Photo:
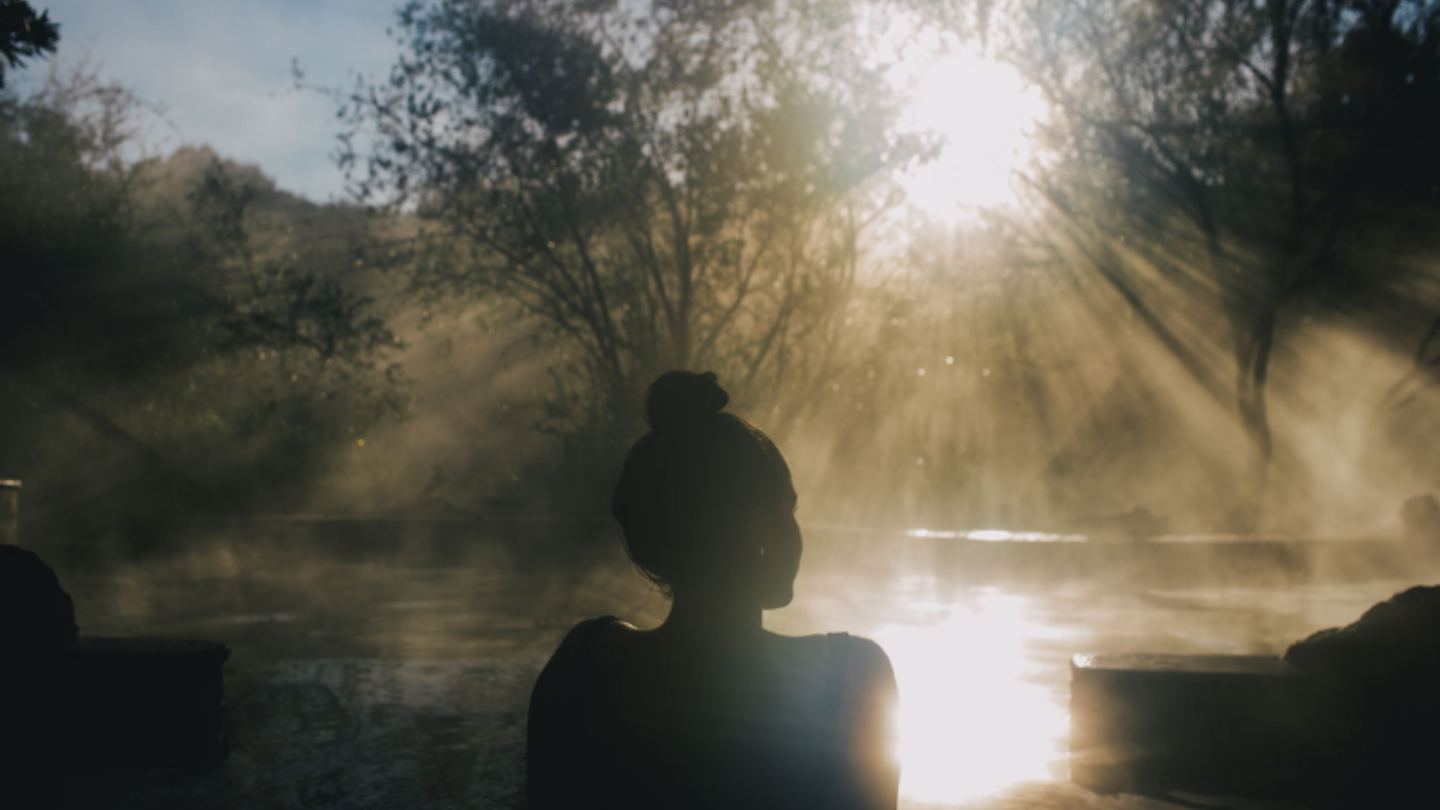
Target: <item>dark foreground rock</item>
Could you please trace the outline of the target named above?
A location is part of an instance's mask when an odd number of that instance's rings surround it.
[[[1413,587],[1371,608],[1353,625],[1321,631],[1291,646],[1284,658],[1325,685],[1316,708],[1315,734],[1333,744],[1318,766],[1331,793],[1344,806],[1384,806],[1382,801],[1430,806],[1434,799],[1422,800],[1434,790],[1435,763],[1440,762],[1440,586]]]
[[[222,643],[181,640],[79,638],[72,602],[52,569],[37,555],[20,547],[0,545],[0,807],[57,807],[64,799],[68,784],[78,773],[133,772],[163,769],[202,770],[219,765],[226,751],[222,728],[224,696],[221,669],[230,652]]]
[[[1202,655],[1084,655],[1073,658],[1071,669],[1071,779],[1100,794],[1128,793],[1157,796],[1179,791],[1210,795],[1294,798],[1306,793],[1307,762],[1315,752],[1308,744],[1307,726],[1314,703],[1314,680],[1278,657]]]
[[[1417,685],[1440,674],[1440,586],[1421,586],[1408,589],[1367,610],[1359,620],[1345,627],[1322,630],[1291,646],[1284,656],[1286,661],[1308,671],[1338,676],[1356,683],[1402,685]],[[1435,693],[1433,689],[1425,690],[1433,701]]]
[[[49,565],[31,551],[12,545],[0,545],[0,803],[9,806],[42,807],[54,804],[63,789],[63,749],[66,738],[67,712],[64,686],[66,662],[78,636],[72,602]]]
[[[1434,775],[1440,751],[1440,587],[1416,587],[1372,607],[1353,625],[1321,631],[1292,646],[1284,657],[1127,655],[1076,657],[1071,668],[1071,778],[1096,792],[1162,795],[1172,791],[1290,799],[1315,808],[1344,809],[1436,806]]]
[[[61,586],[53,569],[33,552],[17,546],[0,544],[0,654],[28,655],[36,652],[62,649],[74,644],[78,632],[71,597]]]

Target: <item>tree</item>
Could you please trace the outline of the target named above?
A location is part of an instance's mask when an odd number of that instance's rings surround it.
[[[1255,495],[1261,495],[1273,450],[1265,391],[1279,314],[1299,298],[1317,299],[1380,281],[1345,254],[1345,243],[1392,216],[1395,206],[1416,203],[1440,176],[1433,149],[1424,144],[1440,110],[1440,6],[1428,0],[1364,2],[1288,0],[1242,3],[1214,0],[1045,0],[1024,5],[1026,26],[1017,29],[1011,55],[1060,112],[1046,138],[1054,160],[1033,185],[1058,215],[1070,252],[1099,271],[1218,399],[1230,395],[1254,450]],[[1235,384],[1225,387],[1191,336],[1209,331],[1213,312],[1227,324]]]
[[[71,76],[54,73],[35,95],[0,95],[0,377],[0,406],[10,410],[0,463],[38,475],[83,479],[98,453],[87,438],[97,436],[124,457],[132,478],[175,493],[174,506],[196,509],[233,507],[257,491],[287,490],[310,476],[320,456],[356,441],[349,433],[403,407],[393,355],[399,346],[365,287],[371,222],[358,206],[316,207],[280,192],[253,167],[237,166],[204,149],[183,149],[166,159],[126,160],[143,120],[144,106],[128,92],[82,69]],[[87,426],[85,441],[64,442],[37,429],[42,400]],[[69,470],[62,461],[73,451],[80,456]]]
[[[418,280],[432,294],[504,295],[547,325],[571,357],[558,368],[554,415],[563,426],[628,427],[642,388],[657,371],[673,367],[712,368],[752,408],[796,401],[836,372],[842,312],[856,282],[861,234],[887,199],[873,190],[887,169],[913,159],[923,144],[895,136],[893,104],[880,78],[849,48],[846,4],[829,2],[793,8],[760,2],[665,2],[626,4],[537,0],[439,1],[406,5],[399,18],[408,50],[386,83],[357,87],[342,111],[352,123],[343,160],[363,197],[413,206],[465,241],[468,259]]]
[[[37,14],[26,0],[0,0],[0,55],[4,61],[0,63],[0,88],[4,88],[5,69],[16,69],[22,66],[26,59],[54,52],[59,38],[59,26],[48,18],[48,11]]]

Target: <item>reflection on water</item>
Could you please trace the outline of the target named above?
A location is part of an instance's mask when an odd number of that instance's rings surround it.
[[[1279,654],[1295,640],[1321,628],[1351,622],[1369,606],[1414,583],[1392,579],[1333,582],[1290,581],[1261,587],[1269,573],[1254,569],[1251,580],[1232,580],[1185,558],[1179,577],[1168,564],[1156,567],[1164,577],[1124,579],[1088,577],[1108,563],[1090,563],[1064,578],[1055,571],[1083,558],[1060,556],[1085,545],[1061,536],[1015,537],[1014,554],[998,565],[985,549],[1004,552],[1002,538],[930,531],[922,537],[908,532],[899,549],[851,548],[845,553],[822,549],[798,581],[795,608],[768,616],[766,625],[785,633],[821,632],[841,628],[876,639],[887,651],[895,668],[901,696],[898,724],[902,808],[1118,807],[1134,805],[1100,800],[1067,781],[1069,660],[1075,653]],[[978,563],[1004,585],[987,584],[974,572]],[[953,540],[980,541],[971,556]],[[1107,555],[1119,553],[1113,545],[1097,545]]]
[[[1028,657],[1033,640],[1055,636],[1055,631],[1027,620],[1023,598],[989,589],[967,603],[917,605],[917,622],[883,626],[874,635],[892,658],[903,700],[899,718],[899,754],[902,764],[902,795],[923,802],[957,802],[989,795],[1020,782],[1048,779],[1063,772],[1064,739],[1068,731],[1068,715],[1036,677],[1040,667]]]
[[[1063,534],[1040,532],[1017,532],[996,529],[960,530],[913,529],[905,532],[906,536],[916,538],[954,539],[984,542],[992,542],[1085,543],[1088,539],[1084,535],[1074,534]]]
[[[341,561],[296,549],[256,551],[234,546],[208,556],[87,576],[66,575],[85,634],[186,636],[224,639],[234,650],[227,672],[232,757],[220,771],[203,775],[90,780],[80,789],[81,807],[522,807],[525,703],[539,667],[569,627],[582,618],[610,612],[646,624],[660,620],[664,603],[623,566],[582,575],[515,569],[501,562]],[[792,608],[767,614],[767,627],[789,635],[844,630],[880,641],[894,663],[901,692],[898,744],[902,767],[902,808],[1111,807],[1067,782],[1064,758],[1067,729],[1068,659],[1077,652],[1275,653],[1315,629],[1352,621],[1369,605],[1412,583],[1391,580],[1260,588],[1193,583],[1163,588],[1046,578],[989,585],[956,569],[974,563],[943,548],[912,554],[924,541],[901,537],[892,548],[869,536],[848,544],[812,538]],[[1059,555],[1072,544],[1019,543],[1016,551]],[[1016,557],[1005,565],[1031,564],[1033,557]]]

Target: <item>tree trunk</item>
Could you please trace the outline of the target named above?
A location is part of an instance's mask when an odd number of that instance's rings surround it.
[[[1273,456],[1273,438],[1268,416],[1267,390],[1268,368],[1274,344],[1277,310],[1276,305],[1266,304],[1250,313],[1249,317],[1242,316],[1236,326],[1237,400],[1238,411],[1251,448],[1250,479],[1247,489],[1249,503],[1245,504],[1246,518],[1236,529],[1252,531],[1258,521],[1268,485],[1268,477]]]

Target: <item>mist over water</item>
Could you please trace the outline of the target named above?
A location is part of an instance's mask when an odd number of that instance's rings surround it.
[[[626,561],[607,505],[626,450],[644,431],[644,387],[671,368],[717,372],[733,411],[771,435],[790,463],[807,544],[792,606],[766,615],[767,628],[789,636],[840,631],[877,640],[894,662],[902,702],[895,719],[903,808],[1112,807],[1068,779],[1070,658],[1089,653],[1271,655],[1410,586],[1437,581],[1440,517],[1422,497],[1440,489],[1440,151],[1440,14],[1433,0],[1373,4],[1027,0],[990,3],[430,2],[410,3],[385,32],[404,56],[389,76],[355,75],[343,88],[310,85],[297,54],[285,98],[334,120],[335,167],[354,197],[320,205],[288,191],[285,179],[202,145],[156,140],[166,99],[140,99],[73,47],[66,18],[34,51],[0,69],[0,480],[23,479],[18,540],[58,568],[84,635],[213,639],[226,643],[228,762],[214,772],[84,776],[69,799],[74,807],[524,807],[526,706],[538,672],[575,622],[609,613],[646,628],[663,622],[669,605]],[[214,79],[222,69],[166,62],[166,71]],[[266,52],[238,40],[215,51]]]
[[[551,556],[575,529],[548,523],[478,525],[473,522],[332,525],[259,522],[191,526],[184,553],[102,571],[61,571],[84,634],[223,638],[234,652],[226,668],[230,759],[220,772],[180,777],[86,777],[76,796],[113,807],[343,807],[361,796],[376,806],[522,807],[525,711],[533,679],[563,634],[580,619],[610,613],[647,627],[664,619],[665,601],[627,566],[611,532],[589,530],[590,559],[558,566]],[[880,641],[893,661],[901,692],[897,753],[903,765],[902,808],[1000,808],[1025,799],[1064,805],[1085,795],[1067,780],[1069,660],[1077,653],[1276,654],[1314,630],[1351,622],[1366,608],[1431,571],[1394,544],[1383,554],[1355,543],[1284,549],[1229,543],[1010,542],[810,527],[794,605],[766,615],[767,628],[790,635],[844,630]]]

